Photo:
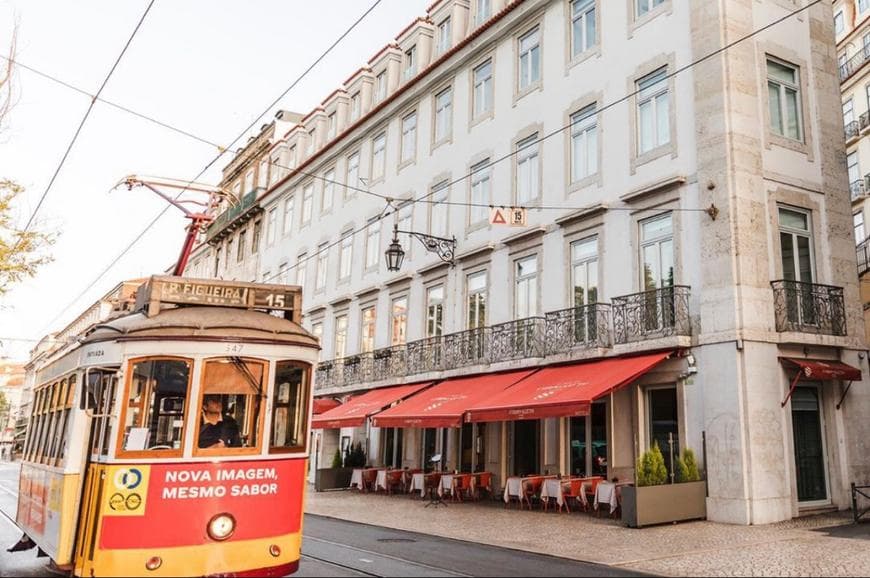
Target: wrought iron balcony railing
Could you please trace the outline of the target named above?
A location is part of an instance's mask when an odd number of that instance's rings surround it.
[[[486,363],[488,351],[490,327],[482,327],[443,336],[444,369],[449,369]]]
[[[229,208],[219,215],[207,228],[207,238],[210,240],[222,231],[234,220],[255,206],[257,197],[262,188],[256,188],[243,196],[238,204]]]
[[[622,344],[662,337],[691,335],[691,325],[689,311],[690,286],[672,286],[611,299],[615,344]]]
[[[851,121],[845,125],[844,132],[845,130],[845,140],[848,141],[859,136],[860,136],[860,126],[858,121]]]
[[[376,380],[404,376],[408,374],[407,351],[404,345],[376,350],[372,353],[372,378]]]
[[[839,287],[787,280],[771,282],[774,297],[776,332],[796,332],[843,336],[847,335],[843,289]]]
[[[840,82],[843,83],[856,73],[870,58],[870,47],[864,47],[857,52],[853,57],[840,66],[839,73]]]
[[[858,275],[862,276],[870,270],[870,239],[866,239],[859,244],[856,247],[858,270]]]
[[[488,354],[490,362],[495,362],[520,359],[543,357],[545,352],[544,344],[545,326],[545,319],[541,317],[532,317],[498,324],[491,327],[490,342]]]
[[[587,305],[546,313],[546,331],[545,338],[547,355],[569,352],[575,349],[603,347],[609,347],[611,343],[611,305],[603,303],[595,303]]]
[[[443,336],[438,336],[410,342],[406,346],[406,354],[408,374],[416,374],[436,371],[440,371],[444,369],[444,340]]]
[[[346,357],[342,359],[342,378],[343,384],[348,385],[366,382],[371,380],[372,372],[373,353],[362,353],[357,355]]]
[[[850,183],[850,189],[851,199],[855,200],[859,198],[864,195],[865,191],[865,179],[860,179],[854,181]]]
[[[870,127],[870,112],[866,112],[861,114],[859,118],[859,130],[862,131]]]

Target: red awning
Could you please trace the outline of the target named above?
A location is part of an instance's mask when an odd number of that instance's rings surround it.
[[[593,401],[635,380],[651,369],[671,356],[671,352],[625,358],[617,358],[577,364],[544,368],[528,378],[496,395],[469,408],[467,421],[476,422],[504,421],[588,415]]]
[[[358,427],[363,425],[367,417],[429,386],[432,382],[419,383],[421,384],[406,385],[372,390],[350,399],[347,403],[326,412],[312,419],[312,429],[330,429],[348,427]]]
[[[861,381],[862,377],[861,370],[852,366],[838,361],[828,360],[813,360],[793,358],[781,358],[782,360],[791,364],[797,367],[801,370],[801,378],[808,380],[828,380]]]
[[[444,381],[406,400],[401,404],[377,414],[372,418],[374,427],[420,427],[424,428],[461,427],[464,413],[474,404],[490,398],[534,373],[535,369],[452,379]]]
[[[341,405],[340,401],[330,398],[315,398],[313,401],[313,414],[318,415],[322,414]]]

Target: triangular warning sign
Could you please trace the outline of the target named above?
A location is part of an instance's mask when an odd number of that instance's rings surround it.
[[[504,216],[504,215],[500,209],[495,209],[492,218],[492,224],[508,224]]]

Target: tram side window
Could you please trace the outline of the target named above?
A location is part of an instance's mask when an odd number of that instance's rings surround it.
[[[229,454],[241,448],[259,448],[260,412],[266,366],[265,362],[234,357],[206,360],[203,372],[201,411],[197,436],[197,446],[199,450],[220,450]]]
[[[40,415],[39,415],[42,399],[42,390],[37,390],[31,410],[30,420],[28,426],[28,432],[26,444],[25,459],[29,461],[34,461],[35,457],[35,450],[39,437]]]
[[[276,368],[273,396],[273,408],[271,442],[271,450],[276,451],[286,450],[299,451],[304,451],[306,443],[305,435],[307,426],[308,396],[310,368],[297,362],[285,361],[277,363]]]
[[[66,394],[59,400],[59,405],[61,417],[61,425],[58,431],[60,437],[59,446],[56,456],[56,462],[59,466],[63,461],[65,457],[68,442],[72,408],[73,392],[76,386],[77,380],[75,374],[69,378],[66,388],[63,393]]]
[[[47,387],[43,405],[43,417],[42,415],[43,425],[38,453],[39,463],[47,463],[50,453],[50,447],[54,434],[55,424],[52,418],[54,405],[56,399],[58,383],[54,383]]]
[[[183,442],[184,416],[191,375],[191,364],[190,360],[170,359],[150,359],[133,363],[130,380],[130,388],[126,411],[123,451],[166,450],[180,450]],[[107,401],[110,397],[104,388],[102,398]]]

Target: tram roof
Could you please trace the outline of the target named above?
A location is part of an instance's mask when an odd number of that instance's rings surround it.
[[[96,325],[81,342],[85,344],[104,341],[129,340],[164,340],[171,339],[201,341],[220,341],[229,339],[253,342],[294,345],[319,348],[318,339],[295,322],[258,311],[208,306],[183,306],[161,310],[157,315],[149,317],[142,312],[133,313]]]

